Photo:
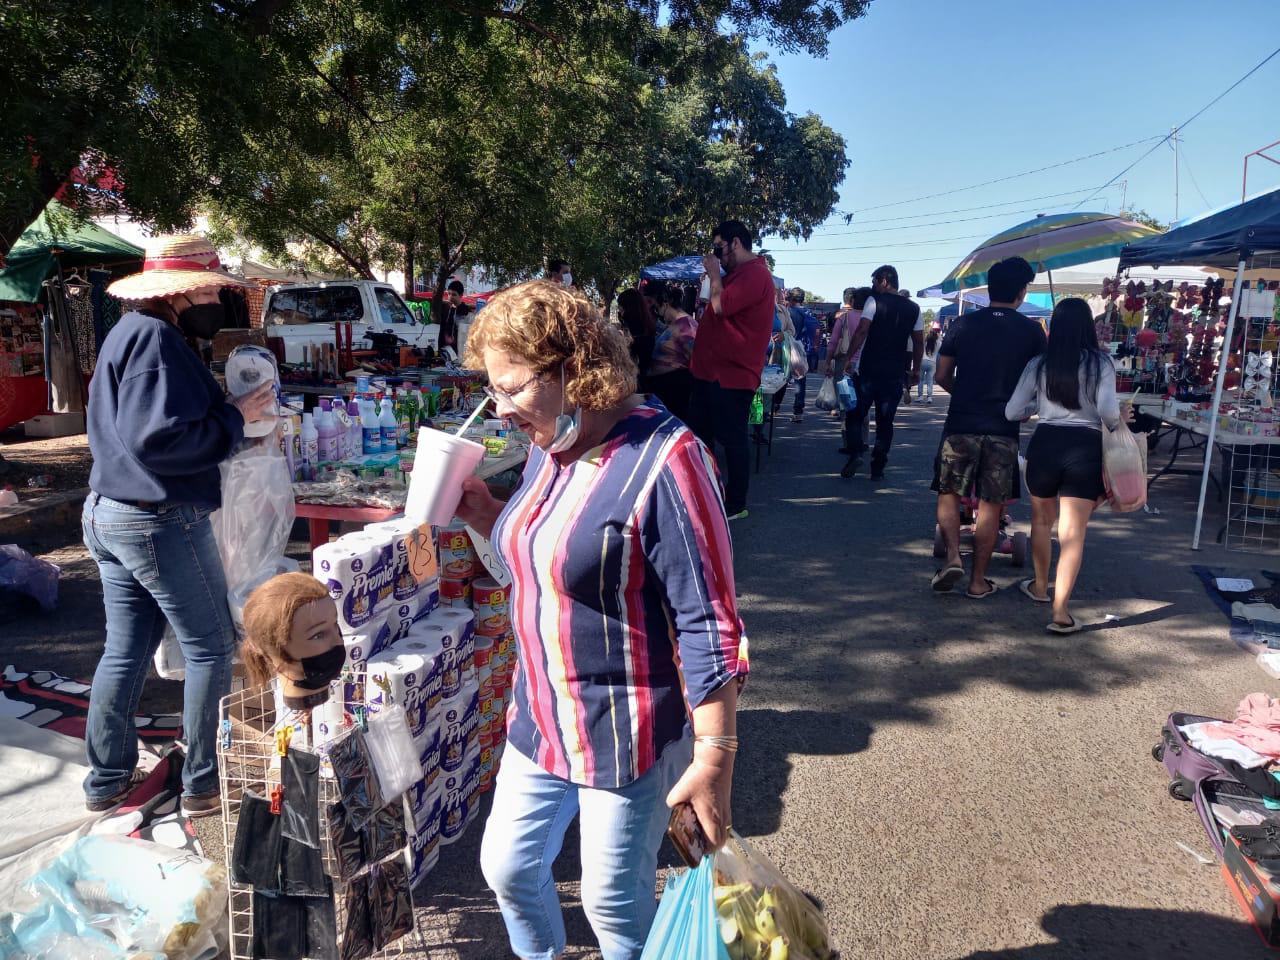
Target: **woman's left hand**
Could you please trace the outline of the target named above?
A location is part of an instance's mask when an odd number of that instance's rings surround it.
[[[731,793],[734,755],[719,748],[702,744],[695,744],[693,761],[667,797],[667,806],[673,807],[686,802],[691,804],[703,830],[714,849],[719,849],[726,842],[731,824]]]

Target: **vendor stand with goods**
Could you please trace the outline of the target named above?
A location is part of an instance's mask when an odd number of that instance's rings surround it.
[[[1127,247],[1121,254],[1120,268],[1135,264],[1196,264],[1235,270],[1228,309],[1222,317],[1224,281],[1208,281],[1199,293],[1195,319],[1190,324],[1177,312],[1180,301],[1191,307],[1195,298],[1189,288],[1170,304],[1171,289],[1146,298],[1154,322],[1133,335],[1139,351],[1148,350],[1145,366],[1159,366],[1161,350],[1170,349],[1168,396],[1158,408],[1146,408],[1177,430],[1205,438],[1193,549],[1199,546],[1206,496],[1215,450],[1220,453],[1222,466],[1218,484],[1227,501],[1227,518],[1220,538],[1230,550],[1269,550],[1280,546],[1280,416],[1276,412],[1278,354],[1280,350],[1280,189],[1274,189],[1233,206],[1192,219],[1163,235]],[[1275,270],[1275,279],[1244,280],[1249,267],[1263,272]]]

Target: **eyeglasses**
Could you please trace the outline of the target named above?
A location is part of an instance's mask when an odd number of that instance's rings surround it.
[[[503,390],[489,385],[483,388],[485,393],[494,403],[505,402],[509,404],[514,404],[515,398],[529,388],[534,382],[543,378],[544,373],[536,373],[510,391]]]

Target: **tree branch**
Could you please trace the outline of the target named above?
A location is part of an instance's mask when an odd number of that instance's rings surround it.
[[[562,37],[539,25],[518,12],[499,10],[484,10],[456,3],[445,3],[446,8],[463,15],[512,22],[533,32],[554,43],[559,44],[563,42]]]

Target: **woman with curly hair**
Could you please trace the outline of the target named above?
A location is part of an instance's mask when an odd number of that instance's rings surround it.
[[[636,373],[623,329],[607,322],[580,291],[537,280],[497,294],[468,333],[466,364],[486,372],[498,411],[534,441],[521,485],[504,507],[479,480],[468,480],[459,516],[491,540],[512,574],[510,604],[519,657],[514,697],[507,716],[508,741],[482,846],[482,870],[498,901],[515,955],[525,959],[558,957],[567,941],[551,869],[571,820],[581,816],[582,903],[607,960],[639,957],[654,915],[657,855],[672,806],[688,802],[713,846],[723,843],[729,823],[739,677],[746,674],[745,638],[736,607],[731,548],[723,504],[708,451],[678,419],[635,393]]]

